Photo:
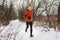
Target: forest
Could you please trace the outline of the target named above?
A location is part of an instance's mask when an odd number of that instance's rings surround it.
[[[31,4],[33,8],[33,15],[34,13],[33,18],[34,18],[33,23],[36,22],[35,24],[37,24],[34,26],[42,26],[48,29],[48,27],[51,28],[53,27],[56,31],[57,29],[60,30],[60,4],[59,0],[1,0],[3,1],[0,0],[0,25],[6,25],[4,26],[8,25],[11,20],[14,20],[19,19],[20,21],[24,21],[23,15],[24,15],[25,10],[26,10],[28,5]]]
[[[0,0],[0,40],[60,40],[60,0]],[[25,12],[27,13],[26,11],[28,11],[28,14],[29,14],[28,17],[26,17]],[[27,22],[25,19],[27,18],[27,19],[31,21]],[[27,10],[29,8],[31,7],[32,7],[32,11],[31,9]],[[25,16],[26,18],[23,17]],[[29,6],[30,4],[30,7]]]

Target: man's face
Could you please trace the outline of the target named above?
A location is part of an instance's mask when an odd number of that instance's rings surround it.
[[[28,10],[32,10],[32,7],[30,6],[29,5]]]

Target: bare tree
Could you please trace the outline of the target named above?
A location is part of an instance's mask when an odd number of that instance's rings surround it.
[[[13,3],[11,2],[9,10],[9,20],[13,20],[18,18],[17,17],[14,7]]]
[[[58,13],[58,30],[60,30],[60,4],[59,2]]]

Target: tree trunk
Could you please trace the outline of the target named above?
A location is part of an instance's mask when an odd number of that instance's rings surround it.
[[[60,30],[60,4],[59,2],[58,13],[58,30]]]

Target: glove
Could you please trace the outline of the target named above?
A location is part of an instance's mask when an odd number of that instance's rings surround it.
[[[31,17],[28,17],[28,19],[31,19]]]

